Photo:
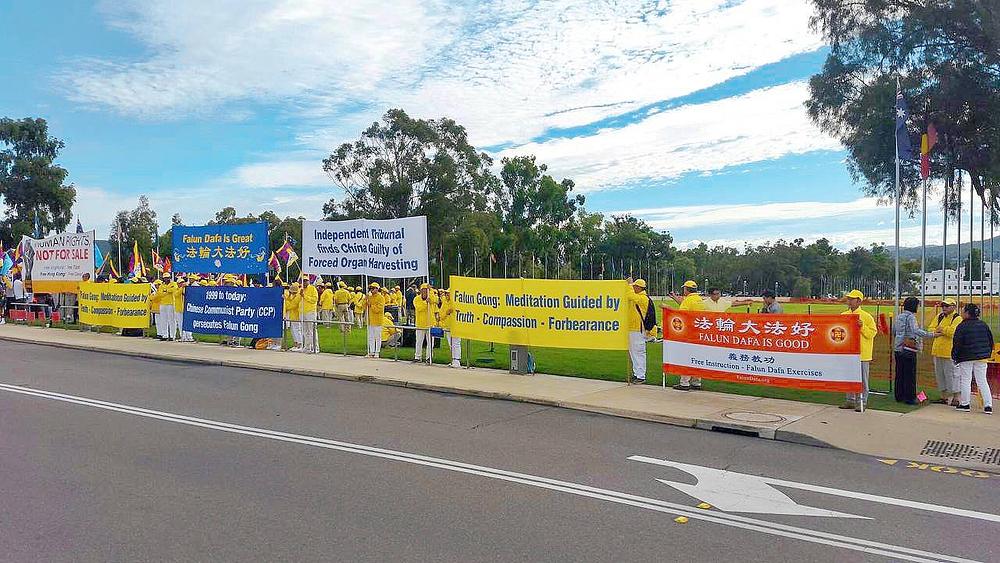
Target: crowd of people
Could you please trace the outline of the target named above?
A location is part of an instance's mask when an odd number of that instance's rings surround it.
[[[349,285],[343,280],[325,281],[321,278],[304,275],[291,283],[284,283],[279,280],[265,282],[252,278],[230,274],[210,275],[165,273],[151,280],[143,276],[117,277],[101,276],[96,283],[150,284],[149,308],[156,339],[164,341],[194,342],[194,334],[183,330],[185,289],[194,286],[283,287],[283,327],[291,335],[292,351],[319,352],[318,325],[332,326],[344,334],[356,329],[367,329],[367,358],[379,357],[383,346],[396,347],[403,345],[405,332],[413,333],[415,352],[413,361],[431,363],[436,339],[447,343],[451,359],[448,365],[459,368],[461,364],[461,339],[451,334],[455,308],[448,288],[433,288],[429,283],[411,283],[404,293],[400,285],[386,286],[373,282],[366,287]],[[280,341],[261,340],[250,344],[256,347],[281,348]],[[241,339],[227,336],[219,343],[225,345],[239,345]],[[124,329],[123,335],[142,335],[143,331]],[[11,300],[11,304],[26,299],[23,294]],[[12,287],[24,288],[18,277]]]
[[[994,355],[994,339],[989,325],[982,320],[980,307],[973,303],[966,304],[959,313],[956,300],[944,298],[939,305],[941,309],[926,329],[921,328],[915,315],[921,302],[915,297],[907,297],[902,304],[902,311],[893,323],[894,397],[896,401],[912,405],[917,404],[917,358],[926,340],[931,340],[934,370],[940,397],[937,402],[967,412],[971,410],[971,386],[974,379],[983,401],[983,413],[992,414],[992,396],[986,375],[988,360]],[[862,393],[848,394],[841,408],[861,411],[868,400],[870,368],[874,355],[874,343],[878,330],[874,317],[862,307],[865,297],[861,291],[853,290],[845,295],[846,307],[842,314],[856,316],[860,334],[860,348]],[[653,331],[646,319],[653,305],[646,293],[646,284],[641,278],[630,282],[632,286],[629,332],[629,348],[632,370],[631,383],[644,383],[646,379],[646,344]],[[681,294],[669,294],[679,310],[724,312],[735,306],[749,306],[750,300],[733,300],[723,297],[719,288],[709,288],[707,300],[701,293],[696,282],[689,280],[683,284]],[[783,310],[774,293],[766,290],[762,296],[761,314],[781,314]],[[701,378],[682,376],[674,389],[685,391],[700,390],[702,385]]]
[[[292,339],[292,351],[319,352],[318,325],[333,325],[344,333],[367,327],[367,358],[379,358],[383,346],[400,347],[412,333],[415,362],[431,362],[436,339],[448,344],[452,367],[461,367],[462,340],[451,333],[456,309],[448,288],[435,288],[427,283],[411,283],[404,292],[400,285],[388,286],[373,282],[364,287],[350,285],[342,279],[328,281],[312,276],[303,276],[291,283],[259,280],[231,274],[211,275],[164,273],[151,281],[143,276],[97,278],[98,283],[150,284],[149,306],[156,338],[165,341],[194,342],[194,335],[183,330],[185,288],[192,286],[283,286],[284,324]],[[971,386],[974,379],[983,399],[984,412],[992,415],[992,398],[986,375],[987,361],[994,355],[994,339],[988,324],[982,321],[980,306],[970,302],[960,309],[953,298],[942,299],[939,312],[924,329],[915,317],[921,302],[915,297],[907,297],[892,325],[895,400],[914,405],[917,401],[917,357],[929,339],[940,403],[950,405],[961,411],[971,411]],[[646,382],[646,344],[658,337],[657,310],[642,279],[630,280],[628,336],[631,367],[630,383]],[[862,410],[868,399],[870,368],[878,329],[874,317],[862,307],[865,295],[855,289],[845,295],[846,307],[842,314],[856,316],[860,334],[862,393],[848,395],[841,408]],[[723,296],[719,288],[710,288],[704,297],[695,281],[685,281],[681,294],[669,294],[679,310],[722,312],[754,303],[747,299],[734,300]],[[18,273],[11,277],[0,277],[5,318],[11,309],[32,299]],[[764,291],[759,314],[780,314],[784,311],[773,292]],[[683,391],[701,390],[701,378],[683,376],[674,388]],[[282,343],[261,339],[252,346],[280,348]],[[225,337],[220,344],[240,345],[240,338]],[[124,329],[122,334],[141,336],[145,331]]]

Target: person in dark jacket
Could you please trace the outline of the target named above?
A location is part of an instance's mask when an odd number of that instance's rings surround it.
[[[906,298],[903,302],[903,309],[893,323],[894,341],[894,357],[896,368],[894,394],[896,401],[912,405],[916,405],[916,380],[917,358],[923,344],[922,339],[935,337],[937,333],[932,333],[920,328],[915,315],[920,304],[920,300],[912,296]]]
[[[983,400],[985,414],[992,414],[992,396],[986,377],[987,361],[993,353],[994,339],[989,326],[980,319],[980,307],[973,303],[965,304],[962,313],[963,320],[956,328],[953,339],[952,358],[956,365],[955,371],[959,381],[960,401],[956,410],[970,412],[971,388],[972,379],[975,378],[978,389]]]

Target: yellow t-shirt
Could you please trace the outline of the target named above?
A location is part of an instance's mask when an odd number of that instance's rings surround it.
[[[873,344],[874,338],[877,333],[877,327],[874,319],[871,314],[860,308],[855,311],[848,310],[841,313],[844,315],[857,315],[861,320],[862,324],[860,329],[861,337],[861,344],[860,357],[861,361],[872,361],[873,357]]]
[[[642,323],[650,302],[648,295],[644,292],[640,293],[636,293],[632,291],[628,294],[629,300],[629,309],[628,313],[629,317],[628,328],[629,332],[643,332],[644,330]]]
[[[334,293],[331,288],[325,288],[320,295],[320,302],[319,302],[321,310],[333,310],[333,297]]]
[[[705,310],[704,301],[701,295],[697,293],[691,293],[683,298],[678,308],[679,310],[690,311],[701,311]]]
[[[384,322],[385,299],[381,292],[375,292],[368,295],[366,299],[367,312],[368,316],[368,322],[370,326],[382,326]]]

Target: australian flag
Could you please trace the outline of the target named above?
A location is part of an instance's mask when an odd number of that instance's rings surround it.
[[[906,124],[908,117],[908,108],[902,92],[897,91],[895,108],[896,116],[895,129],[897,152],[897,158],[901,161],[910,161],[914,159],[913,150],[910,138],[907,131]]]

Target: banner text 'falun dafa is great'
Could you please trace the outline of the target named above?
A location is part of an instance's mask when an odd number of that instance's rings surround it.
[[[83,324],[95,326],[108,326],[120,328],[147,328],[149,324],[149,298],[151,290],[150,284],[114,284],[85,282],[80,284],[79,299],[80,320]]]
[[[455,336],[468,339],[518,345],[559,348],[624,350],[628,349],[628,293],[631,289],[625,281],[544,280],[532,279],[488,279],[451,276],[451,287],[455,310],[452,332]]]

